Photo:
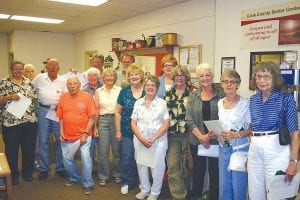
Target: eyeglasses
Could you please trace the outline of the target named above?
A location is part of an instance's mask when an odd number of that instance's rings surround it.
[[[164,67],[174,67],[174,65],[172,64],[164,64]]]
[[[270,75],[255,75],[255,79],[257,80],[261,80],[262,79],[266,81],[271,79],[273,77]]]
[[[229,84],[232,85],[237,83],[240,81],[234,80],[229,80],[231,81],[227,80],[225,80],[221,81],[221,82],[227,85]]]
[[[179,78],[180,77],[181,78],[186,76],[183,74],[175,74],[175,77]]]

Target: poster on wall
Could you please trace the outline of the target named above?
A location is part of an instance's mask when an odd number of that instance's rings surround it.
[[[274,48],[283,45],[300,45],[300,1],[292,1],[287,3],[266,7],[242,11],[241,16],[241,49],[266,48]]]

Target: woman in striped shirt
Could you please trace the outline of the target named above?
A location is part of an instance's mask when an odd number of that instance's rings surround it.
[[[283,90],[284,82],[280,74],[279,67],[275,62],[263,62],[255,65],[252,82],[258,91],[250,99],[250,110],[252,129],[252,134],[248,157],[248,171],[249,195],[251,200],[262,200],[266,199],[266,186],[270,177],[274,176],[278,170],[285,172],[285,181],[291,181],[297,171],[298,145],[298,123],[296,105],[295,101],[289,93],[284,93]],[[283,119],[290,133],[291,141],[291,145],[279,145],[279,129],[281,118],[281,110],[283,107]]]

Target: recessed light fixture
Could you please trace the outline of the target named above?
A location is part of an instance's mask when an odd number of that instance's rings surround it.
[[[48,0],[51,1],[64,3],[77,4],[81,5],[94,6],[98,6],[107,2],[109,1],[107,0]]]
[[[59,24],[65,21],[63,20],[56,19],[46,18],[33,17],[27,16],[22,16],[14,15],[9,19],[15,20],[28,21],[35,22],[48,23]]]
[[[6,14],[0,14],[0,19],[7,19],[11,16],[10,15]]]

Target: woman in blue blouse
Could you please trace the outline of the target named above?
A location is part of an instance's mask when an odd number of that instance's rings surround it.
[[[280,74],[279,67],[275,62],[263,62],[255,65],[252,82],[258,91],[250,99],[250,109],[252,129],[252,134],[248,157],[248,172],[249,194],[250,199],[255,200],[262,200],[266,199],[266,186],[270,177],[275,175],[277,171],[282,171],[286,173],[285,177],[285,181],[291,181],[297,172],[298,144],[298,120],[295,99],[288,93],[284,93],[283,88],[284,82]],[[291,145],[280,145],[278,132],[281,119],[281,110],[283,107],[283,119],[290,133],[291,141]]]
[[[117,102],[115,113],[115,117],[116,135],[117,140],[121,142],[121,152],[120,156],[121,174],[121,181],[122,179],[121,188],[121,194],[127,194],[129,187],[135,187],[138,183],[138,178],[135,160],[134,158],[133,133],[131,129],[131,117],[134,105],[137,100],[145,95],[143,88],[144,73],[140,66],[135,65],[131,65],[128,70],[126,75],[130,85],[123,88],[120,92],[118,97]]]

